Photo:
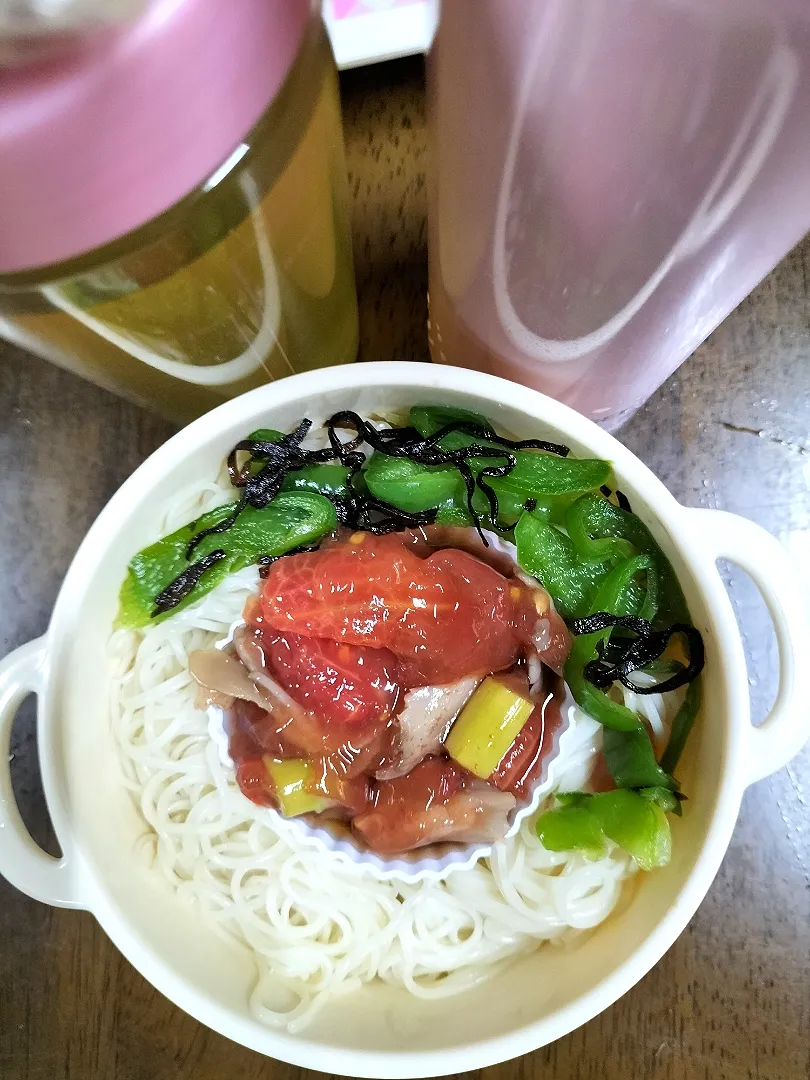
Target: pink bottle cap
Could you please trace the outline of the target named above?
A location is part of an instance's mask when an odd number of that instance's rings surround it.
[[[87,40],[47,61],[0,71],[0,274],[55,264],[105,244],[160,214],[208,178],[230,156],[267,107],[294,61],[313,4],[309,0],[194,0],[155,0],[140,19],[126,28]]]

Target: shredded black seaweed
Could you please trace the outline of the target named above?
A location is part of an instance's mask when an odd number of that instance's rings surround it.
[[[539,449],[565,458],[570,452],[570,447],[544,440],[512,440],[500,435],[490,426],[461,420],[451,422],[444,426],[425,440],[430,443],[439,443],[446,435],[456,432],[460,432],[476,438],[485,439],[512,450]]]
[[[450,465],[457,468],[465,485],[468,510],[483,543],[488,546],[482,525],[482,520],[473,503],[476,488],[483,493],[489,505],[491,523],[497,527],[499,510],[497,495],[487,480],[505,476],[515,467],[517,460],[514,451],[525,449],[537,449],[567,457],[569,447],[542,440],[511,440],[499,435],[490,426],[464,421],[455,421],[445,425],[427,438],[411,427],[378,430],[353,411],[345,410],[333,415],[327,424],[331,446],[339,459],[346,450],[353,451],[364,442],[374,450],[395,457],[406,458],[424,466]],[[496,444],[487,446],[476,443],[452,450],[443,448],[440,444],[444,437],[457,431]],[[422,515],[406,515],[392,507],[387,507],[389,519],[384,527],[387,531],[396,528],[395,522],[400,519],[403,528],[428,522],[419,519]],[[475,478],[469,461],[481,458],[502,458],[504,463],[484,467]],[[350,443],[341,443],[337,433],[338,428],[352,428],[357,434]],[[434,517],[436,511],[426,511]],[[376,531],[372,523],[369,531]],[[360,516],[360,527],[364,527]]]
[[[247,505],[263,510],[280,491],[287,473],[314,463],[331,460],[333,456],[330,451],[310,451],[302,449],[300,445],[313,423],[308,419],[304,419],[293,432],[284,436],[277,443],[263,440],[244,440],[236,444],[228,456],[227,465],[231,483],[241,490],[242,494],[232,513],[216,525],[197,533],[191,540],[186,551],[186,556],[189,560],[195,549],[206,536],[223,533],[231,528]],[[237,464],[237,455],[243,451],[248,453],[248,458],[240,468]],[[253,469],[256,464],[262,465],[258,470]]]
[[[626,495],[618,489],[615,491],[616,501],[619,508],[629,513],[632,513],[631,505]],[[612,489],[606,485],[602,485],[600,488],[601,493],[608,499],[613,495]]]
[[[227,467],[232,485],[241,492],[232,512],[217,524],[194,534],[185,551],[188,560],[205,537],[228,532],[247,506],[263,510],[281,490],[287,474],[313,464],[337,461],[349,469],[346,494],[328,496],[334,504],[339,524],[378,535],[434,523],[438,509],[409,513],[378,499],[358,487],[357,480],[366,459],[362,446],[391,456],[406,458],[425,466],[450,465],[457,468],[465,486],[469,514],[485,545],[489,546],[483,531],[482,519],[472,502],[478,489],[487,499],[491,519],[487,525],[498,529],[499,506],[496,493],[488,481],[505,476],[516,466],[515,450],[538,449],[564,457],[569,454],[569,447],[544,440],[512,440],[499,435],[490,425],[454,420],[426,438],[413,427],[378,429],[350,409],[333,414],[325,424],[330,446],[311,451],[301,447],[313,423],[304,417],[295,430],[275,442],[246,438],[235,445],[228,456]],[[172,608],[192,590],[202,573],[226,555],[218,550],[189,566],[155,598],[154,616]],[[440,445],[445,436],[458,432],[489,442],[448,450]],[[500,463],[486,466],[475,476],[469,462],[480,458],[500,459]],[[275,557],[259,559],[264,575]],[[349,429],[355,436],[344,441],[338,432]],[[528,500],[526,506],[536,507],[536,500]],[[240,454],[247,455],[240,465]]]
[[[705,652],[701,633],[692,625],[677,623],[656,632],[648,621],[636,616],[618,616],[608,612],[599,612],[573,622],[572,628],[575,635],[600,632],[612,626],[631,631],[636,637],[617,641],[610,639],[611,648],[603,650],[600,658],[587,664],[584,671],[585,677],[596,686],[604,689],[617,680],[638,694],[665,693],[691,682],[702,672],[705,662]],[[660,658],[672,637],[680,633],[687,641],[689,661],[670,677],[649,687],[639,687],[629,676]]]
[[[259,557],[256,561],[259,566],[259,577],[266,578],[270,571],[271,566],[280,559],[290,556],[299,554],[308,553],[318,550],[319,544],[306,544],[295,547],[279,555],[264,555]]]
[[[184,570],[156,596],[154,602],[155,606],[151,614],[152,619],[174,608],[191,592],[205,572],[226,557],[226,552],[222,550],[215,550],[192,564]]]

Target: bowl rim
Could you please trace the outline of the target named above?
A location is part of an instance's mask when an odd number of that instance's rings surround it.
[[[592,421],[559,402],[516,383],[471,370],[412,362],[374,362],[309,371],[256,389],[223,404],[175,434],[144,461],[107,502],[84,538],[63,580],[46,636],[47,672],[38,725],[38,741],[44,788],[55,831],[64,851],[70,851],[75,875],[82,880],[78,905],[90,910],[118,949],[148,981],[176,1005],[213,1030],[256,1051],[305,1068],[351,1076],[381,1078],[430,1077],[482,1068],[534,1051],[585,1024],[616,1001],[650,971],[684,929],[712,883],[729,844],[745,785],[743,732],[751,722],[744,653],[735,616],[714,562],[700,554],[688,512],[639,458]],[[560,430],[596,455],[613,461],[620,476],[642,496],[682,557],[712,619],[724,628],[716,653],[727,702],[726,751],[719,765],[718,793],[691,871],[667,912],[651,933],[597,985],[549,1014],[503,1034],[444,1049],[392,1051],[360,1050],[308,1041],[306,1032],[298,1035],[263,1027],[258,1021],[235,1014],[178,973],[131,925],[114,903],[71,825],[71,814],[58,775],[61,764],[52,752],[60,697],[58,690],[77,606],[73,598],[83,592],[99,556],[119,530],[118,513],[149,490],[172,465],[200,441],[205,442],[256,411],[305,401],[310,393],[393,387],[428,395],[432,389],[483,398]]]

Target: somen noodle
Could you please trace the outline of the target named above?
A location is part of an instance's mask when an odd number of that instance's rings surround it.
[[[142,852],[182,900],[201,910],[213,925],[251,949],[257,965],[250,1006],[260,1021],[293,1032],[305,1027],[329,1000],[375,980],[403,987],[420,998],[455,996],[498,971],[509,961],[543,945],[561,947],[606,919],[617,905],[625,881],[638,871],[634,858],[608,839],[602,853],[546,850],[537,835],[537,815],[554,803],[553,792],[533,818],[524,819],[517,833],[494,843],[487,858],[450,868],[442,880],[383,880],[364,864],[307,842],[304,835],[282,826],[274,811],[245,797],[211,737],[210,722],[189,667],[189,656],[226,639],[277,554],[228,574],[193,603],[194,563],[158,596],[155,613],[172,615],[112,633],[111,726],[120,749],[124,780],[146,824]],[[647,623],[611,666],[627,677],[598,699],[607,708],[608,696],[643,719],[658,757],[664,751],[683,692],[658,693],[655,679],[625,659],[632,649],[641,650],[654,635]],[[587,793],[606,729],[577,705],[566,704],[567,737],[555,763],[556,792]],[[234,487],[281,485],[281,478],[239,467],[232,454],[229,471],[174,498],[159,535],[171,532],[232,500]],[[396,436],[429,467],[454,455],[437,447],[436,435],[416,440],[406,429]],[[395,436],[368,426],[353,414],[337,415],[371,442],[391,451]],[[513,449],[531,445],[493,436],[500,450],[490,456],[514,460]],[[207,534],[224,535],[238,510],[191,539],[191,549]],[[337,519],[354,527],[364,519],[356,506],[346,503]],[[354,442],[340,446],[340,467],[356,469]],[[380,532],[409,523],[405,512],[373,525]],[[278,446],[253,440],[271,462]],[[496,482],[506,471],[494,465],[481,473]],[[590,665],[608,670],[608,653],[598,653]],[[305,454],[290,435],[286,457]],[[468,484],[467,495],[473,524],[481,530]],[[537,442],[537,448],[561,455],[566,448]],[[537,499],[529,498],[522,507],[528,514],[536,509]],[[382,506],[367,496],[364,513]],[[472,429],[468,421],[457,421],[451,429]],[[691,629],[676,622],[667,634]],[[254,504],[244,494],[239,506]]]
[[[494,845],[491,856],[466,869],[455,869],[442,881],[405,882],[376,880],[365,868],[310,846],[276,826],[272,812],[245,799],[209,737],[207,713],[195,707],[196,686],[188,670],[188,654],[222,639],[240,616],[248,596],[258,588],[257,566],[232,574],[194,604],[139,631],[117,630],[109,643],[113,664],[111,715],[127,782],[149,828],[143,850],[181,898],[199,906],[215,923],[251,948],[257,961],[257,980],[250,1000],[254,1014],[266,1023],[300,1031],[329,999],[375,979],[402,986],[421,998],[459,993],[497,971],[505,962],[546,942],[561,943],[605,920],[618,902],[623,882],[638,869],[632,857],[611,843],[602,858],[590,859],[577,852],[548,852],[538,840],[532,821],[524,821],[519,834]],[[602,735],[602,726],[571,705],[568,721],[576,736],[559,766],[558,783],[562,790],[585,790]],[[224,483],[205,483],[174,502],[164,525],[168,531],[224,501],[230,492]],[[673,695],[638,698],[658,742],[664,741]]]

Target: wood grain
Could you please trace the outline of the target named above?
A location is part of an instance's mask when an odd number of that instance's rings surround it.
[[[806,752],[788,769],[748,791],[727,858],[711,891],[686,932],[654,970],[616,1005],[576,1033],[523,1059],[484,1071],[487,1080],[802,1080],[810,1076],[810,753]],[[620,436],[687,504],[717,506],[744,513],[774,531],[810,565],[810,447],[810,242],[800,245],[635,417]],[[303,1071],[266,1060],[208,1031],[168,1003],[121,958],[89,915],[50,909],[25,898],[0,881],[0,1076],[5,1080],[220,1080],[224,1078],[298,1080]],[[166,423],[7,345],[0,348],[0,654],[43,631],[64,571],[88,525],[117,486],[172,430]],[[402,62],[343,77],[364,358],[426,359],[424,162],[426,154],[421,66],[415,62]],[[746,641],[755,710],[762,715],[773,692],[774,646],[761,602],[745,576],[729,570],[727,578]],[[37,838],[51,845],[36,763],[33,713],[22,713],[14,729],[14,775],[22,809]]]
[[[429,360],[426,331],[427,311],[426,212],[425,170],[427,151],[422,64],[411,60],[384,64],[385,76],[378,66],[344,73],[342,91],[347,162],[353,209],[354,251],[360,318],[360,360]]]

